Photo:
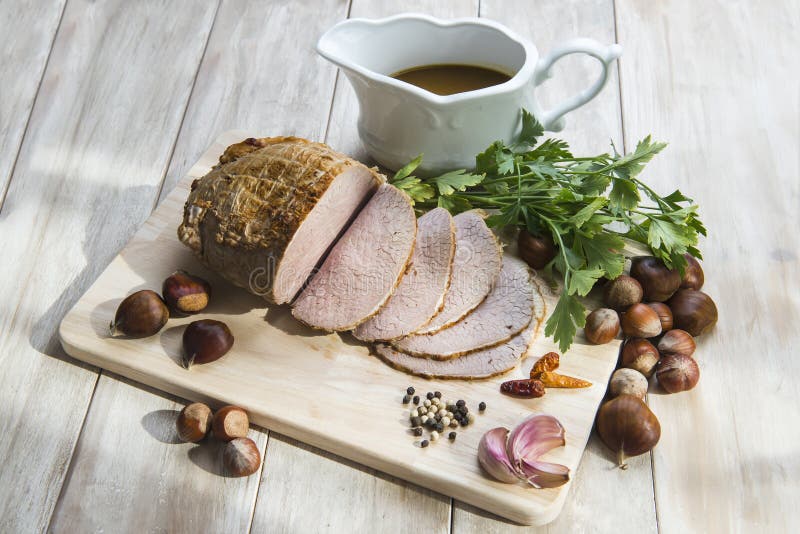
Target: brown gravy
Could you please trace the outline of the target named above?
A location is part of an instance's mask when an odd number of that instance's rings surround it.
[[[394,73],[391,77],[419,87],[438,95],[450,95],[484,88],[501,84],[511,79],[510,75],[491,69],[472,65],[450,64],[434,64],[415,67]]]

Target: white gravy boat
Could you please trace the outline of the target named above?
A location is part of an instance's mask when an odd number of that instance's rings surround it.
[[[621,55],[622,49],[618,44],[603,46],[595,41],[581,38],[566,41],[541,58],[532,43],[496,22],[479,18],[444,20],[421,14],[404,14],[378,20],[350,19],[339,23],[322,35],[317,44],[318,53],[341,68],[354,88],[360,107],[358,126],[359,135],[370,155],[383,166],[395,170],[423,152],[422,173],[432,173],[447,169],[474,167],[474,157],[495,140],[511,141],[520,129],[520,109],[524,107],[540,121],[547,131],[560,131],[564,126],[563,115],[591,100],[605,85],[612,62]],[[442,96],[390,77],[394,73],[413,67],[433,64],[465,64],[492,68],[513,76],[508,82],[473,91]],[[533,88],[549,78],[552,65],[560,58],[573,53],[589,54],[600,61],[603,72],[590,87],[549,110],[543,110],[537,103]]]

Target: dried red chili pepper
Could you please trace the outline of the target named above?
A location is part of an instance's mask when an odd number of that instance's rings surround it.
[[[503,382],[500,387],[501,392],[507,394],[518,397],[527,398],[535,398],[542,397],[545,393],[545,388],[543,382],[537,379],[517,379],[519,380],[514,380]]]

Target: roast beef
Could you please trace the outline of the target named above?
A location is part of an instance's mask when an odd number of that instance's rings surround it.
[[[537,302],[543,300],[536,284],[532,279],[530,270],[526,263],[514,257],[506,256],[503,261],[503,266],[497,281],[488,296],[477,308],[455,324],[431,334],[414,334],[391,342],[394,347],[406,353],[439,360],[453,358],[463,354],[499,344],[509,339],[524,329],[531,321]]]
[[[479,305],[490,291],[500,271],[502,259],[502,251],[498,242],[494,235],[486,225],[480,213],[476,211],[468,211],[455,216],[454,220],[456,232],[456,247],[450,283],[442,309],[428,324],[417,332],[422,333],[430,333],[435,332],[458,321]]]
[[[503,344],[474,352],[448,360],[438,360],[419,358],[400,351],[388,344],[381,343],[374,346],[373,351],[389,365],[401,371],[427,378],[454,379],[484,379],[510,371],[523,359],[532,340],[538,332],[544,309],[537,311],[537,317],[521,332]]]
[[[220,158],[220,163],[205,176],[195,181],[185,206],[183,221],[178,230],[179,239],[192,249],[201,261],[233,283],[276,303],[287,303],[295,296],[337,237],[384,179],[380,174],[324,145],[293,137],[248,139],[230,146]]]
[[[412,254],[416,232],[416,219],[410,199],[405,193],[391,185],[383,184],[376,192],[332,249],[320,268],[294,302],[292,312],[295,318],[314,328],[330,331],[351,330],[378,312],[392,293],[404,272]]]
[[[367,341],[389,340],[410,334],[422,327],[441,309],[449,283],[455,247],[455,233],[453,219],[448,211],[442,208],[437,208],[419,217],[416,243],[408,269],[402,278],[394,293],[383,308],[373,317],[360,325],[353,331],[356,338]]]

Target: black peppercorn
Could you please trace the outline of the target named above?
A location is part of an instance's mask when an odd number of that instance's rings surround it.
[[[436,431],[440,433],[442,433],[444,429],[444,425],[440,422],[436,425]]]
[[[418,405],[420,401],[420,400],[419,396],[414,396],[413,399],[413,403],[416,405]]]
[[[434,396],[437,398],[441,399],[442,395],[443,394],[439,391],[435,391],[437,392],[434,392]]]
[[[418,416],[411,418],[411,425],[414,427],[418,427],[422,425],[421,418]]]
[[[428,400],[432,400],[434,397],[434,393],[432,392],[427,392],[426,397]]]
[[[463,418],[459,421],[461,426],[465,427],[466,426],[469,424],[469,420],[465,417],[466,418]]]
[[[457,433],[453,431],[449,433],[448,437],[451,441],[456,439],[456,437]]]
[[[486,408],[486,403],[484,402],[480,402],[479,405],[479,411],[484,411]]]
[[[408,395],[414,395],[415,391],[415,390],[413,387],[409,386],[406,391]]]
[[[461,408],[465,406],[466,404],[466,402],[462,399],[461,399],[456,402],[456,406],[459,408]]]
[[[420,447],[424,448],[428,446],[429,445],[429,441],[427,440],[422,440],[420,443]]]
[[[407,404],[411,401],[411,397],[409,395],[405,395],[402,400],[403,404]]]
[[[412,431],[414,436],[422,436],[423,432],[423,430],[420,426],[413,428]]]

